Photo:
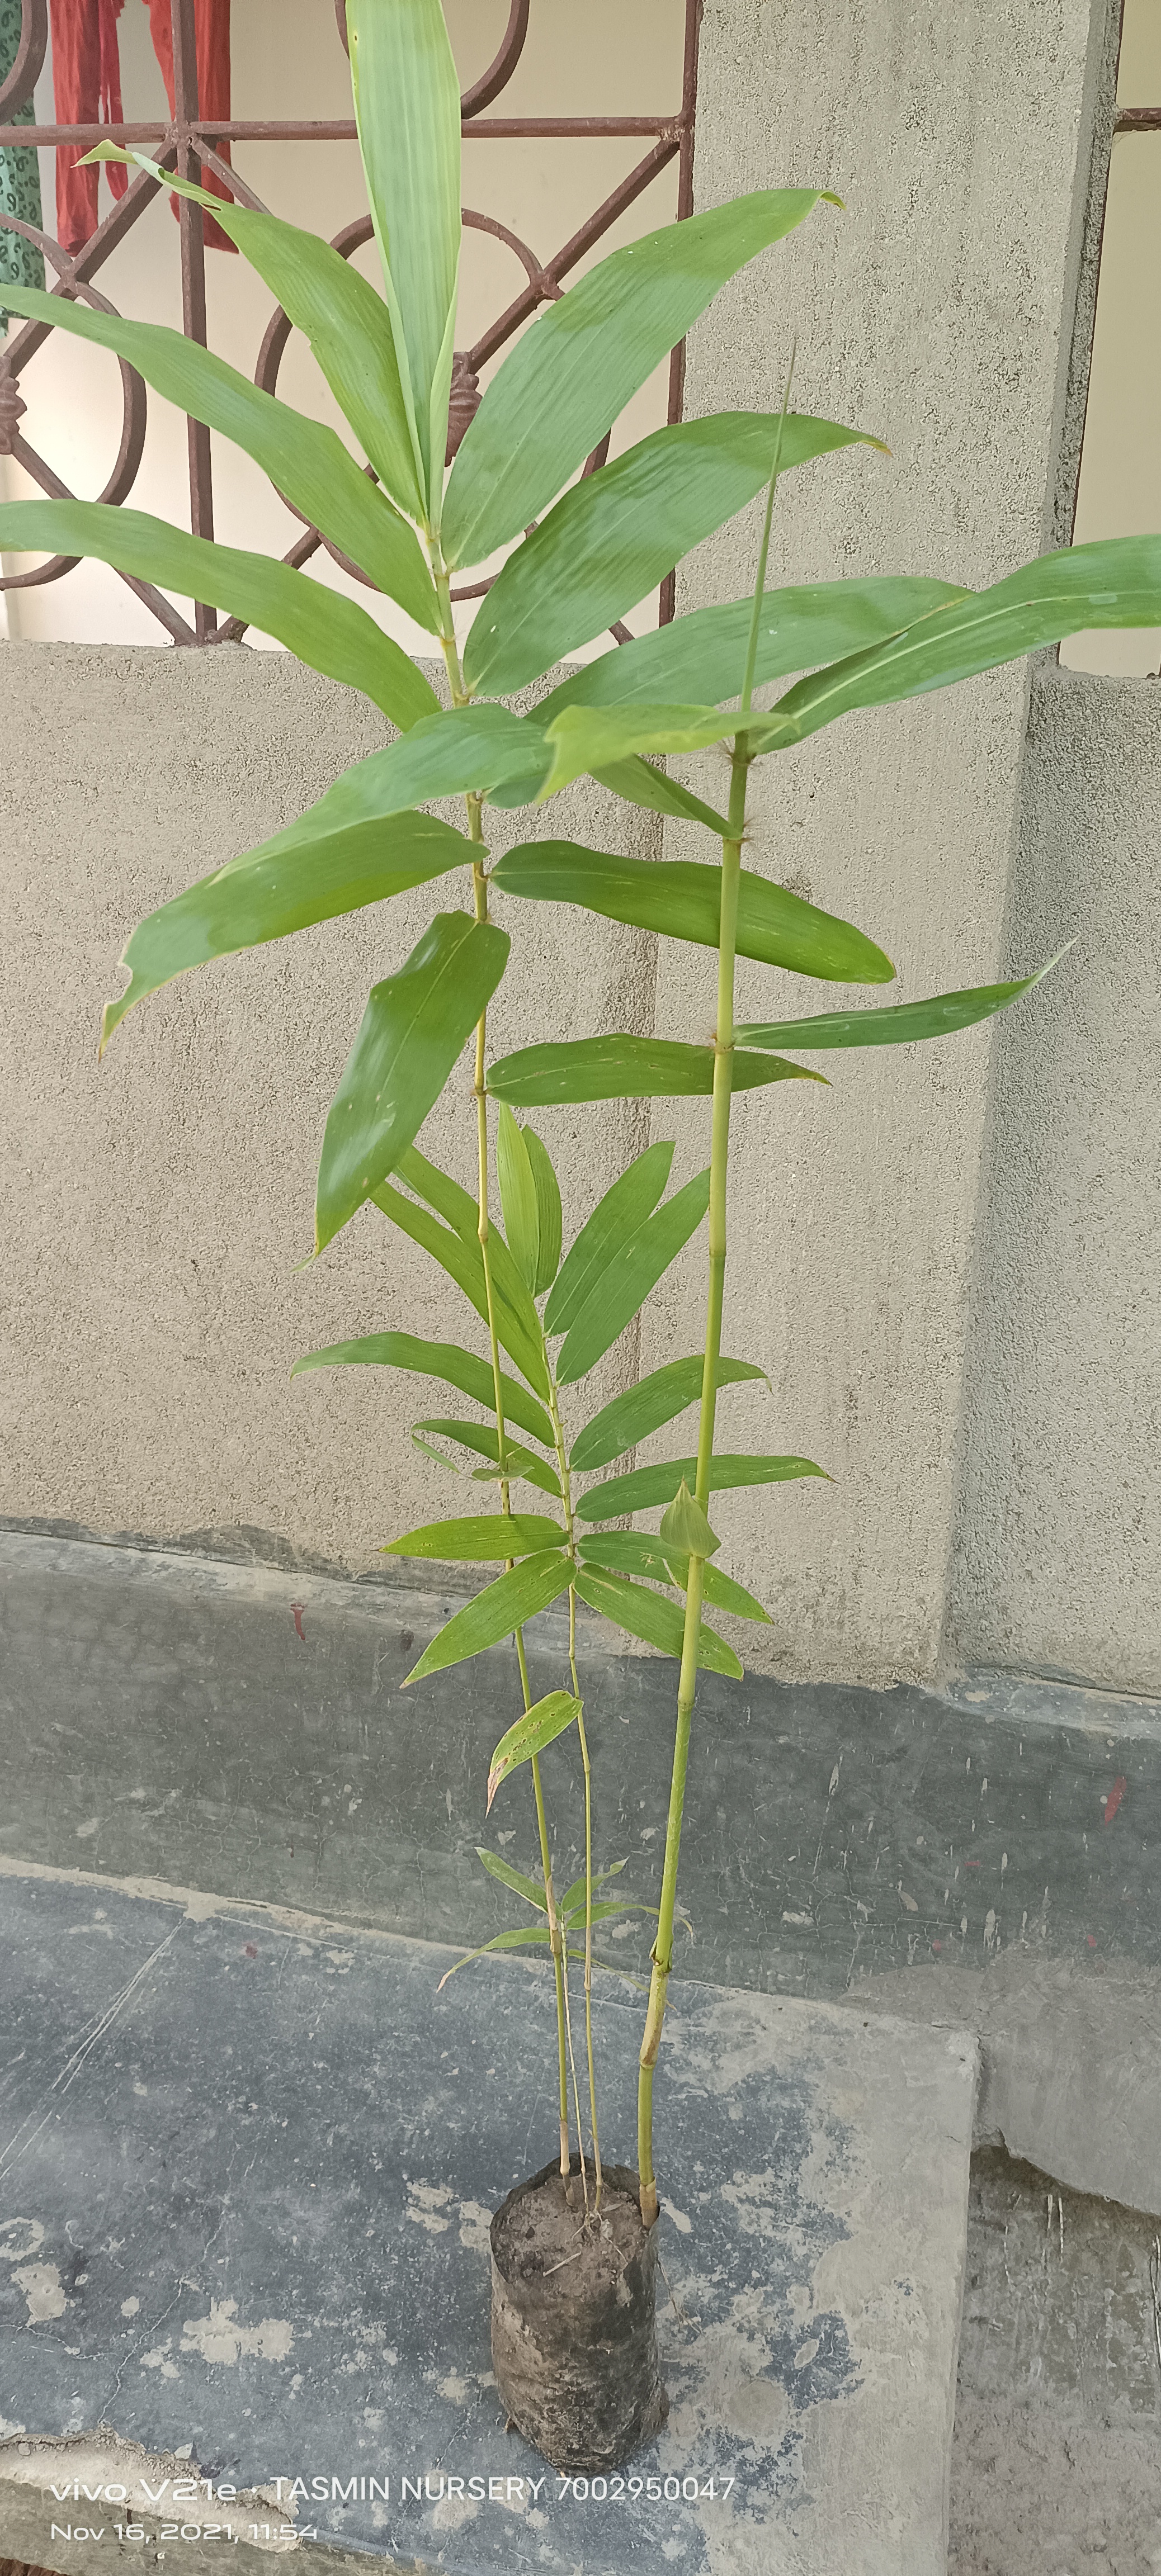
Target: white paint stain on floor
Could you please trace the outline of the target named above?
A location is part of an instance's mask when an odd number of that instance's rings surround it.
[[[48,2322],[63,2315],[68,2304],[57,2266],[49,2263],[33,2263],[17,2268],[12,2276],[24,2294],[28,2304],[28,2323],[33,2324]]]
[[[235,2366],[244,2356],[276,2361],[284,2360],[292,2348],[294,2337],[293,2328],[288,2321],[267,2318],[252,2328],[238,2324],[236,2300],[211,2303],[209,2317],[183,2320],[182,2351],[197,2353],[209,2365]]]

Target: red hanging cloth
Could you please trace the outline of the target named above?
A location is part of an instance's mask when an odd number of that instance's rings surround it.
[[[229,122],[231,112],[230,0],[194,0],[199,110],[201,119]],[[163,74],[171,113],[175,107],[175,92],[171,0],[148,0],[154,49]],[[208,213],[203,220],[206,247],[234,252],[236,246]],[[215,172],[202,169],[201,185],[228,202],[230,192]],[[220,157],[229,161],[230,148],[227,140],[219,148]]]
[[[63,124],[119,123],[123,117],[116,24],[124,0],[50,0],[56,122]],[[58,146],[56,176],[58,239],[74,256],[97,229],[100,167],[77,167],[89,145]],[[106,164],[110,187],[115,198],[123,196],[129,180],[125,168]]]

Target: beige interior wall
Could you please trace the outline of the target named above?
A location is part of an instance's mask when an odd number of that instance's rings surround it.
[[[618,0],[536,0],[524,55],[502,103],[510,115],[667,113],[680,103],[684,0],[635,0],[627,12]],[[651,137],[558,142],[471,139],[464,147],[465,203],[502,220],[542,259],[560,247],[651,146]],[[351,114],[349,76],[330,0],[240,0],[233,10],[233,104],[236,117],[342,117]],[[58,334],[36,354],[24,382],[30,438],[77,493],[96,498],[117,450],[122,409],[116,361]],[[354,144],[249,145],[236,146],[239,169],[271,209],[328,236],[366,207]],[[135,596],[105,566],[83,563],[60,584],[8,596],[9,632],[25,639],[159,643],[163,632]],[[99,290],[125,313],[181,327],[178,231],[166,203],[155,201],[99,274]],[[223,542],[283,553],[300,530],[261,472],[227,443],[214,438],[216,533]],[[271,296],[241,257],[213,252],[206,258],[210,346],[250,375],[271,310]],[[151,394],[147,450],[132,496],[133,505],[187,525],[189,504],[184,416]],[[463,257],[459,344],[468,346],[524,283],[524,271],[507,247],[469,230]],[[127,0],[119,23],[125,112],[130,120],[167,112],[143,0]],[[491,60],[507,22],[507,0],[449,0],[448,18],[465,86]],[[302,342],[291,340],[279,385],[289,401],[342,429],[341,419]],[[676,181],[671,165],[615,226],[591,258],[673,218]],[[379,603],[320,553],[311,574],[358,597],[413,652],[426,650],[425,638],[390,602]],[[660,369],[631,405],[615,433],[617,446],[628,445],[666,418],[667,369]],[[14,499],[35,488],[9,460],[0,459],[0,495]],[[46,225],[55,231],[53,154],[41,152]],[[49,122],[52,114],[51,60],[37,90],[38,113]],[[373,245],[359,262],[374,277]],[[646,602],[637,623],[655,618],[655,604]]]

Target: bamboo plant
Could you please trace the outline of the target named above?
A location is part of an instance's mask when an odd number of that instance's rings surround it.
[[[433,640],[451,704],[365,610],[284,563],[200,540],[131,509],[50,499],[0,507],[0,547],[92,557],[238,616],[380,708],[396,738],[346,771],[299,820],[149,914],[128,939],[129,987],[105,1010],[103,1045],[136,1003],[187,970],[463,871],[467,892],[372,989],[325,1125],[314,1210],[317,1254],[369,1203],[429,1250],[476,1310],[484,1348],[476,1353],[390,1331],[299,1363],[381,1362],[449,1382],[491,1417],[485,1425],[429,1417],[420,1437],[467,1445],[498,1485],[498,1509],[436,1523],[391,1541],[393,1552],[504,1567],[425,1650],[413,1683],[514,1633],[524,1700],[493,1759],[489,1793],[529,1762],[543,1867],[539,1885],[490,1855],[487,1865],[544,1918],[501,1939],[547,1944],[557,1976],[562,2167],[569,2165],[569,1959],[583,1956],[590,2002],[594,1928],[617,1903],[593,1868],[590,1759],[575,1652],[576,1601],[678,1661],[674,1759],[640,2079],[638,2158],[643,2218],[657,2218],[651,2099],[672,1963],[680,1838],[698,1670],[742,1671],[702,1609],[766,1615],[717,1565],[716,1495],[823,1472],[808,1460],[715,1448],[718,1387],[762,1372],[722,1353],[733,1093],[823,1075],[801,1056],[940,1037],[989,1017],[1035,983],[1035,975],[903,1004],[860,1006],[735,1021],[736,958],[839,986],[887,984],[895,969],[871,939],[744,863],[750,770],[847,713],[941,688],[1090,627],[1161,625],[1161,536],[1088,545],[1039,558],[978,594],[953,581],[895,576],[766,589],[770,517],[777,477],[871,436],[781,407],[680,421],[576,480],[633,395],[731,277],[835,201],[816,189],[763,189],[656,232],[601,261],[540,315],[496,370],[448,472],[445,460],[461,226],[459,89],[439,0],[347,0],[361,161],[383,270],[380,293],[321,239],[251,206],[226,205],[139,154],[99,148],[210,208],[309,343],[366,466],[341,439],[178,334],[23,287],[6,290],[11,308],[116,353],[154,389],[255,459],[293,506]],[[522,906],[558,902],[703,947],[715,961],[714,1041],[669,1043],[614,1030],[489,1057],[487,1007],[506,971],[520,981]],[[560,1194],[545,1140],[515,1114],[618,1099],[709,1102],[709,1164],[666,1200],[671,1145],[654,1144],[615,1182],[561,1262]],[[563,1406],[708,1216],[705,1349],[657,1371],[566,1437]],[[506,704],[612,626],[685,556],[766,491],[767,504],[753,596],[700,609],[559,676],[528,714]],[[544,806],[580,776],[704,834],[702,861],[649,863],[550,838],[505,848],[505,813]],[[556,1899],[539,1755],[574,1728],[585,1777],[585,1875]],[[415,1138],[469,1048],[478,1188],[473,1199],[420,1154]],[[566,1593],[572,1646],[560,1689],[532,1705],[522,1626]],[[697,1402],[696,1452],[577,1488]],[[719,742],[729,746],[729,797],[719,813],[656,764]],[[452,577],[501,563],[462,647],[450,607]],[[453,795],[466,799],[462,831],[425,809]],[[601,1532],[603,1523],[660,1511],[657,1528]],[[525,1510],[511,1489],[523,1482],[555,1509]],[[785,678],[794,685],[761,710],[754,692]],[[491,1208],[494,1131],[504,1229]]]

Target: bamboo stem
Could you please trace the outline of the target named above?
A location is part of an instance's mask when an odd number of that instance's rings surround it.
[[[576,1659],[576,1585],[569,1585],[569,1662],[573,1693],[578,1703],[578,1733],[584,1777],[585,1821],[585,2020],[591,2131],[593,2145],[596,2209],[600,2211],[603,2183],[599,2136],[592,2015],[593,1958],[592,1953],[592,1896],[593,1882],[591,1766]],[[545,1361],[550,1391],[550,1404],[569,1554],[576,1564],[575,1524],[567,1450],[559,1408],[559,1392],[545,1345]]]

